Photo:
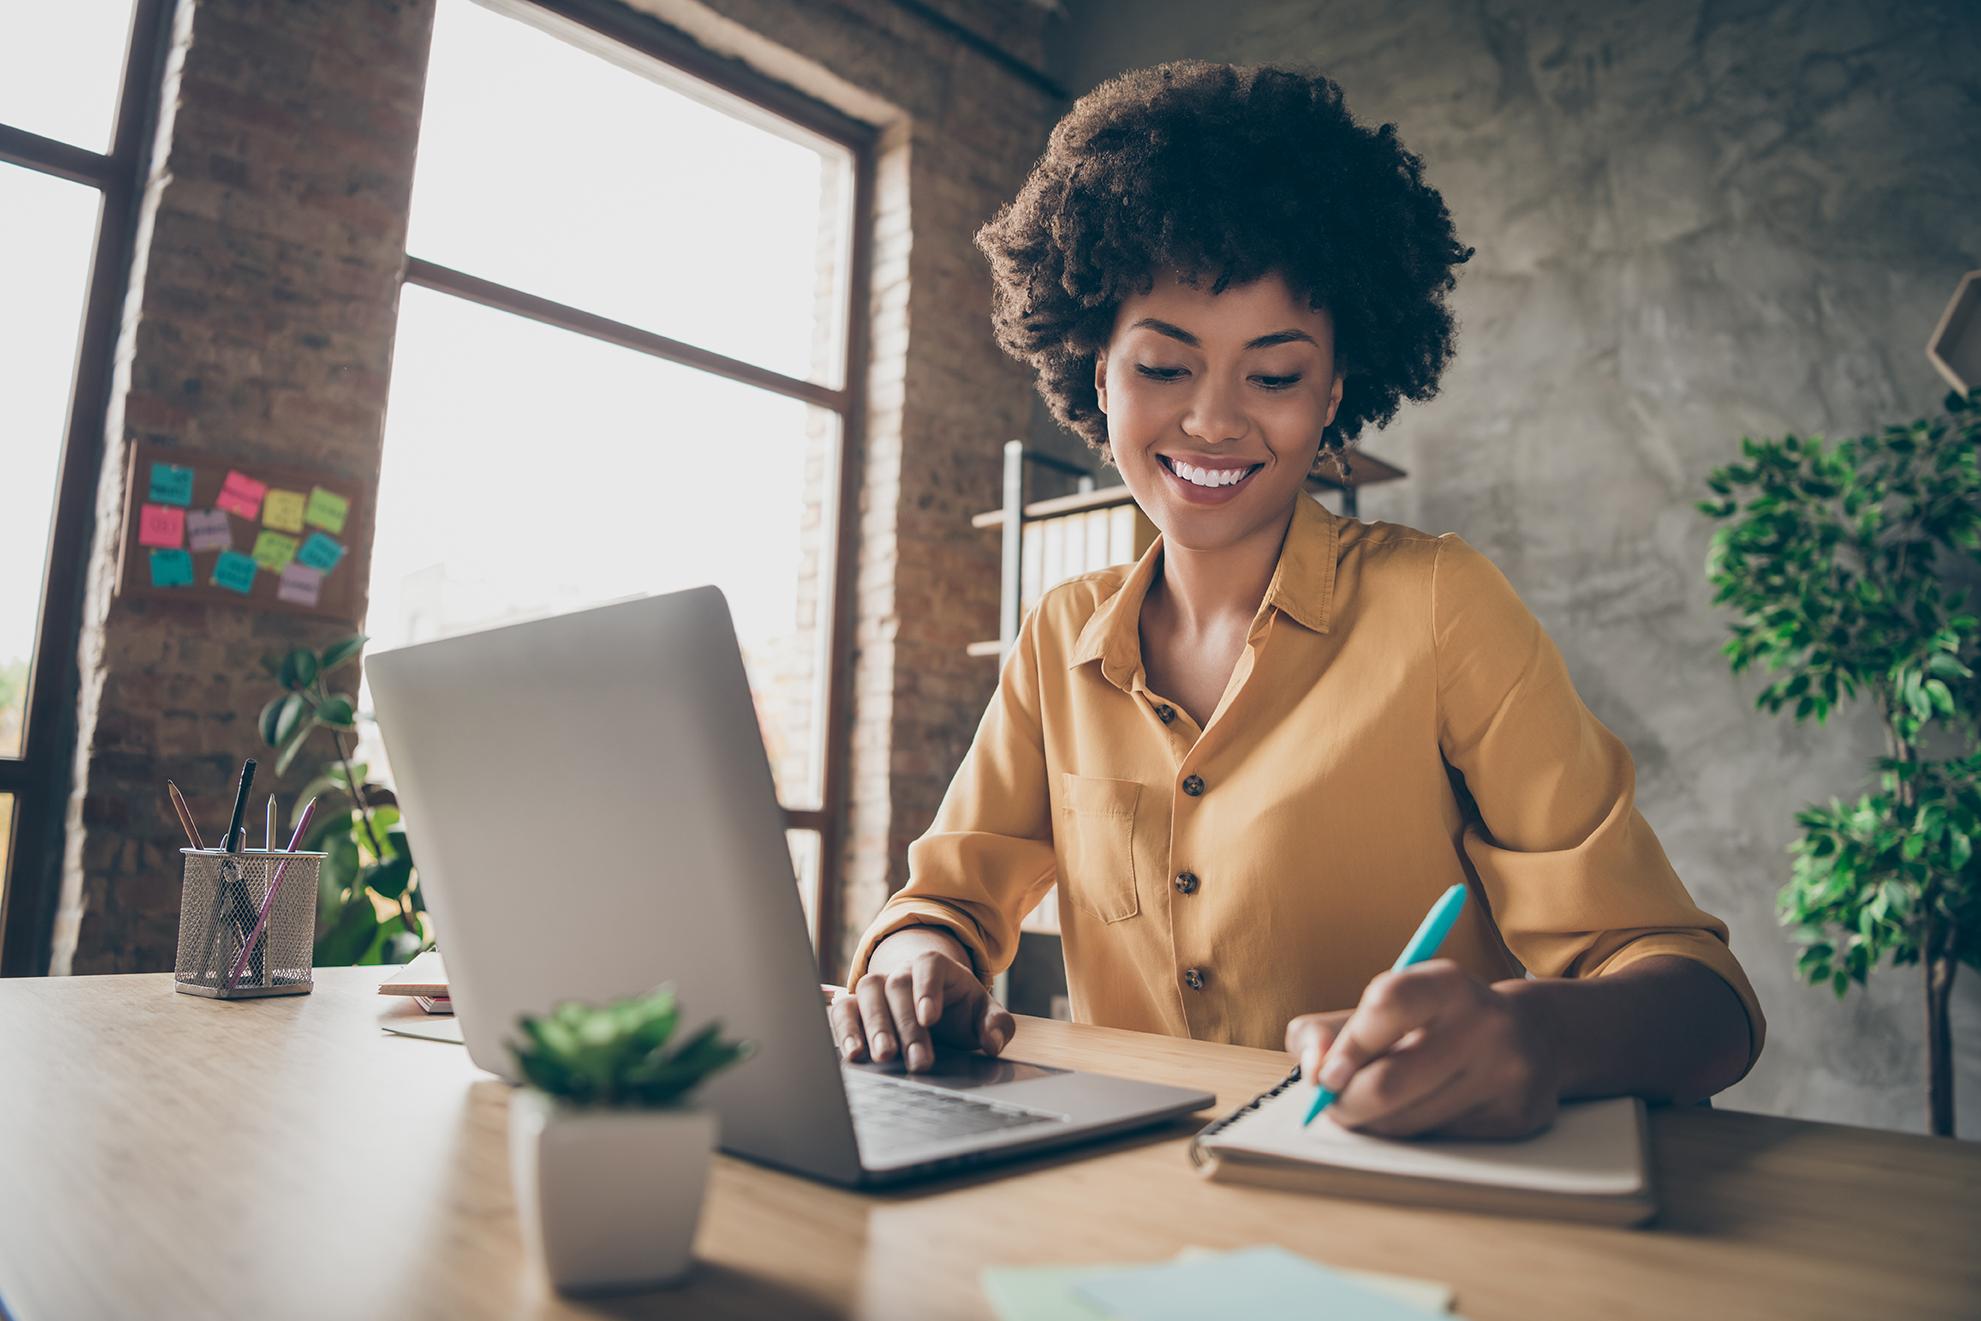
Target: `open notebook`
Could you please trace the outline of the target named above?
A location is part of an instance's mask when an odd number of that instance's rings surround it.
[[[1644,1222],[1656,1213],[1644,1102],[1630,1097],[1564,1104],[1552,1127],[1533,1137],[1511,1141],[1382,1138],[1348,1131],[1321,1116],[1303,1130],[1301,1122],[1312,1095],[1295,1070],[1282,1083],[1202,1130],[1191,1143],[1190,1156],[1209,1177],[1330,1194],[1475,1210],[1625,1224]]]

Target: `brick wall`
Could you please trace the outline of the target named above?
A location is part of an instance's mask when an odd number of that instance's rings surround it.
[[[110,593],[126,446],[149,438],[238,460],[316,463],[363,486],[376,483],[423,74],[433,12],[428,0],[181,0],[157,153],[121,332],[82,641],[78,752],[53,971],[135,971],[170,967],[176,926],[178,830],[161,791],[169,775],[212,816],[225,808],[237,760],[257,746],[253,720],[268,691],[259,656],[346,632],[347,624],[119,599]],[[857,543],[853,722],[841,930],[827,935],[838,956],[905,872],[905,848],[930,820],[996,679],[991,661],[965,657],[964,643],[994,631],[998,544],[967,521],[998,498],[999,444],[1028,428],[1030,380],[990,339],[988,274],[969,236],[1021,182],[1062,103],[982,43],[1041,68],[1054,15],[1029,0],[952,0],[908,6],[887,0],[639,0],[638,6],[703,43],[882,129],[869,303],[871,356]],[[824,519],[806,531],[811,555],[829,553]],[[369,547],[358,546],[352,571],[369,574]]]
[[[265,0],[210,0],[178,7],[153,172],[146,185],[132,279],[120,331],[81,640],[78,748],[51,971],[80,973],[170,968],[176,939],[178,827],[162,791],[172,777],[212,822],[227,810],[239,759],[256,751],[255,719],[269,687],[259,656],[350,632],[358,621],[304,621],[285,615],[127,599],[112,594],[127,447],[143,440],[192,447],[230,461],[306,463],[365,487],[376,480],[431,5],[375,0],[297,4]],[[354,545],[349,570],[366,581],[370,547]]]

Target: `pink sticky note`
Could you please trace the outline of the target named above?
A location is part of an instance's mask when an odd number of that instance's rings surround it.
[[[179,548],[184,543],[185,510],[177,507],[148,504],[141,505],[139,544],[144,547]]]
[[[282,570],[277,594],[279,600],[306,606],[316,606],[319,602],[323,576],[321,572],[308,566],[292,563]]]
[[[229,470],[224,479],[222,488],[215,501],[216,507],[250,520],[258,520],[262,500],[268,489],[267,484],[255,480],[235,470]]]

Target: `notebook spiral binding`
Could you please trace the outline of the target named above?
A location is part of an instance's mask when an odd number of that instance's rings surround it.
[[[1188,1147],[1189,1156],[1194,1167],[1202,1168],[1209,1162],[1209,1158],[1202,1148],[1203,1141],[1219,1132],[1245,1115],[1260,1108],[1264,1104],[1301,1079],[1301,1068],[1296,1064],[1282,1081],[1226,1115],[1208,1125],[1193,1136]]]

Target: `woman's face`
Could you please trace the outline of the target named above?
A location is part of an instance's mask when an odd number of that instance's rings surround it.
[[[1333,321],[1296,298],[1277,273],[1212,296],[1207,279],[1194,289],[1167,271],[1146,294],[1132,295],[1121,304],[1109,342],[1098,354],[1094,377],[1112,458],[1132,496],[1171,543],[1204,550],[1228,545],[1284,515],[1313,465],[1325,427],[1334,419],[1343,385],[1333,372]]]

